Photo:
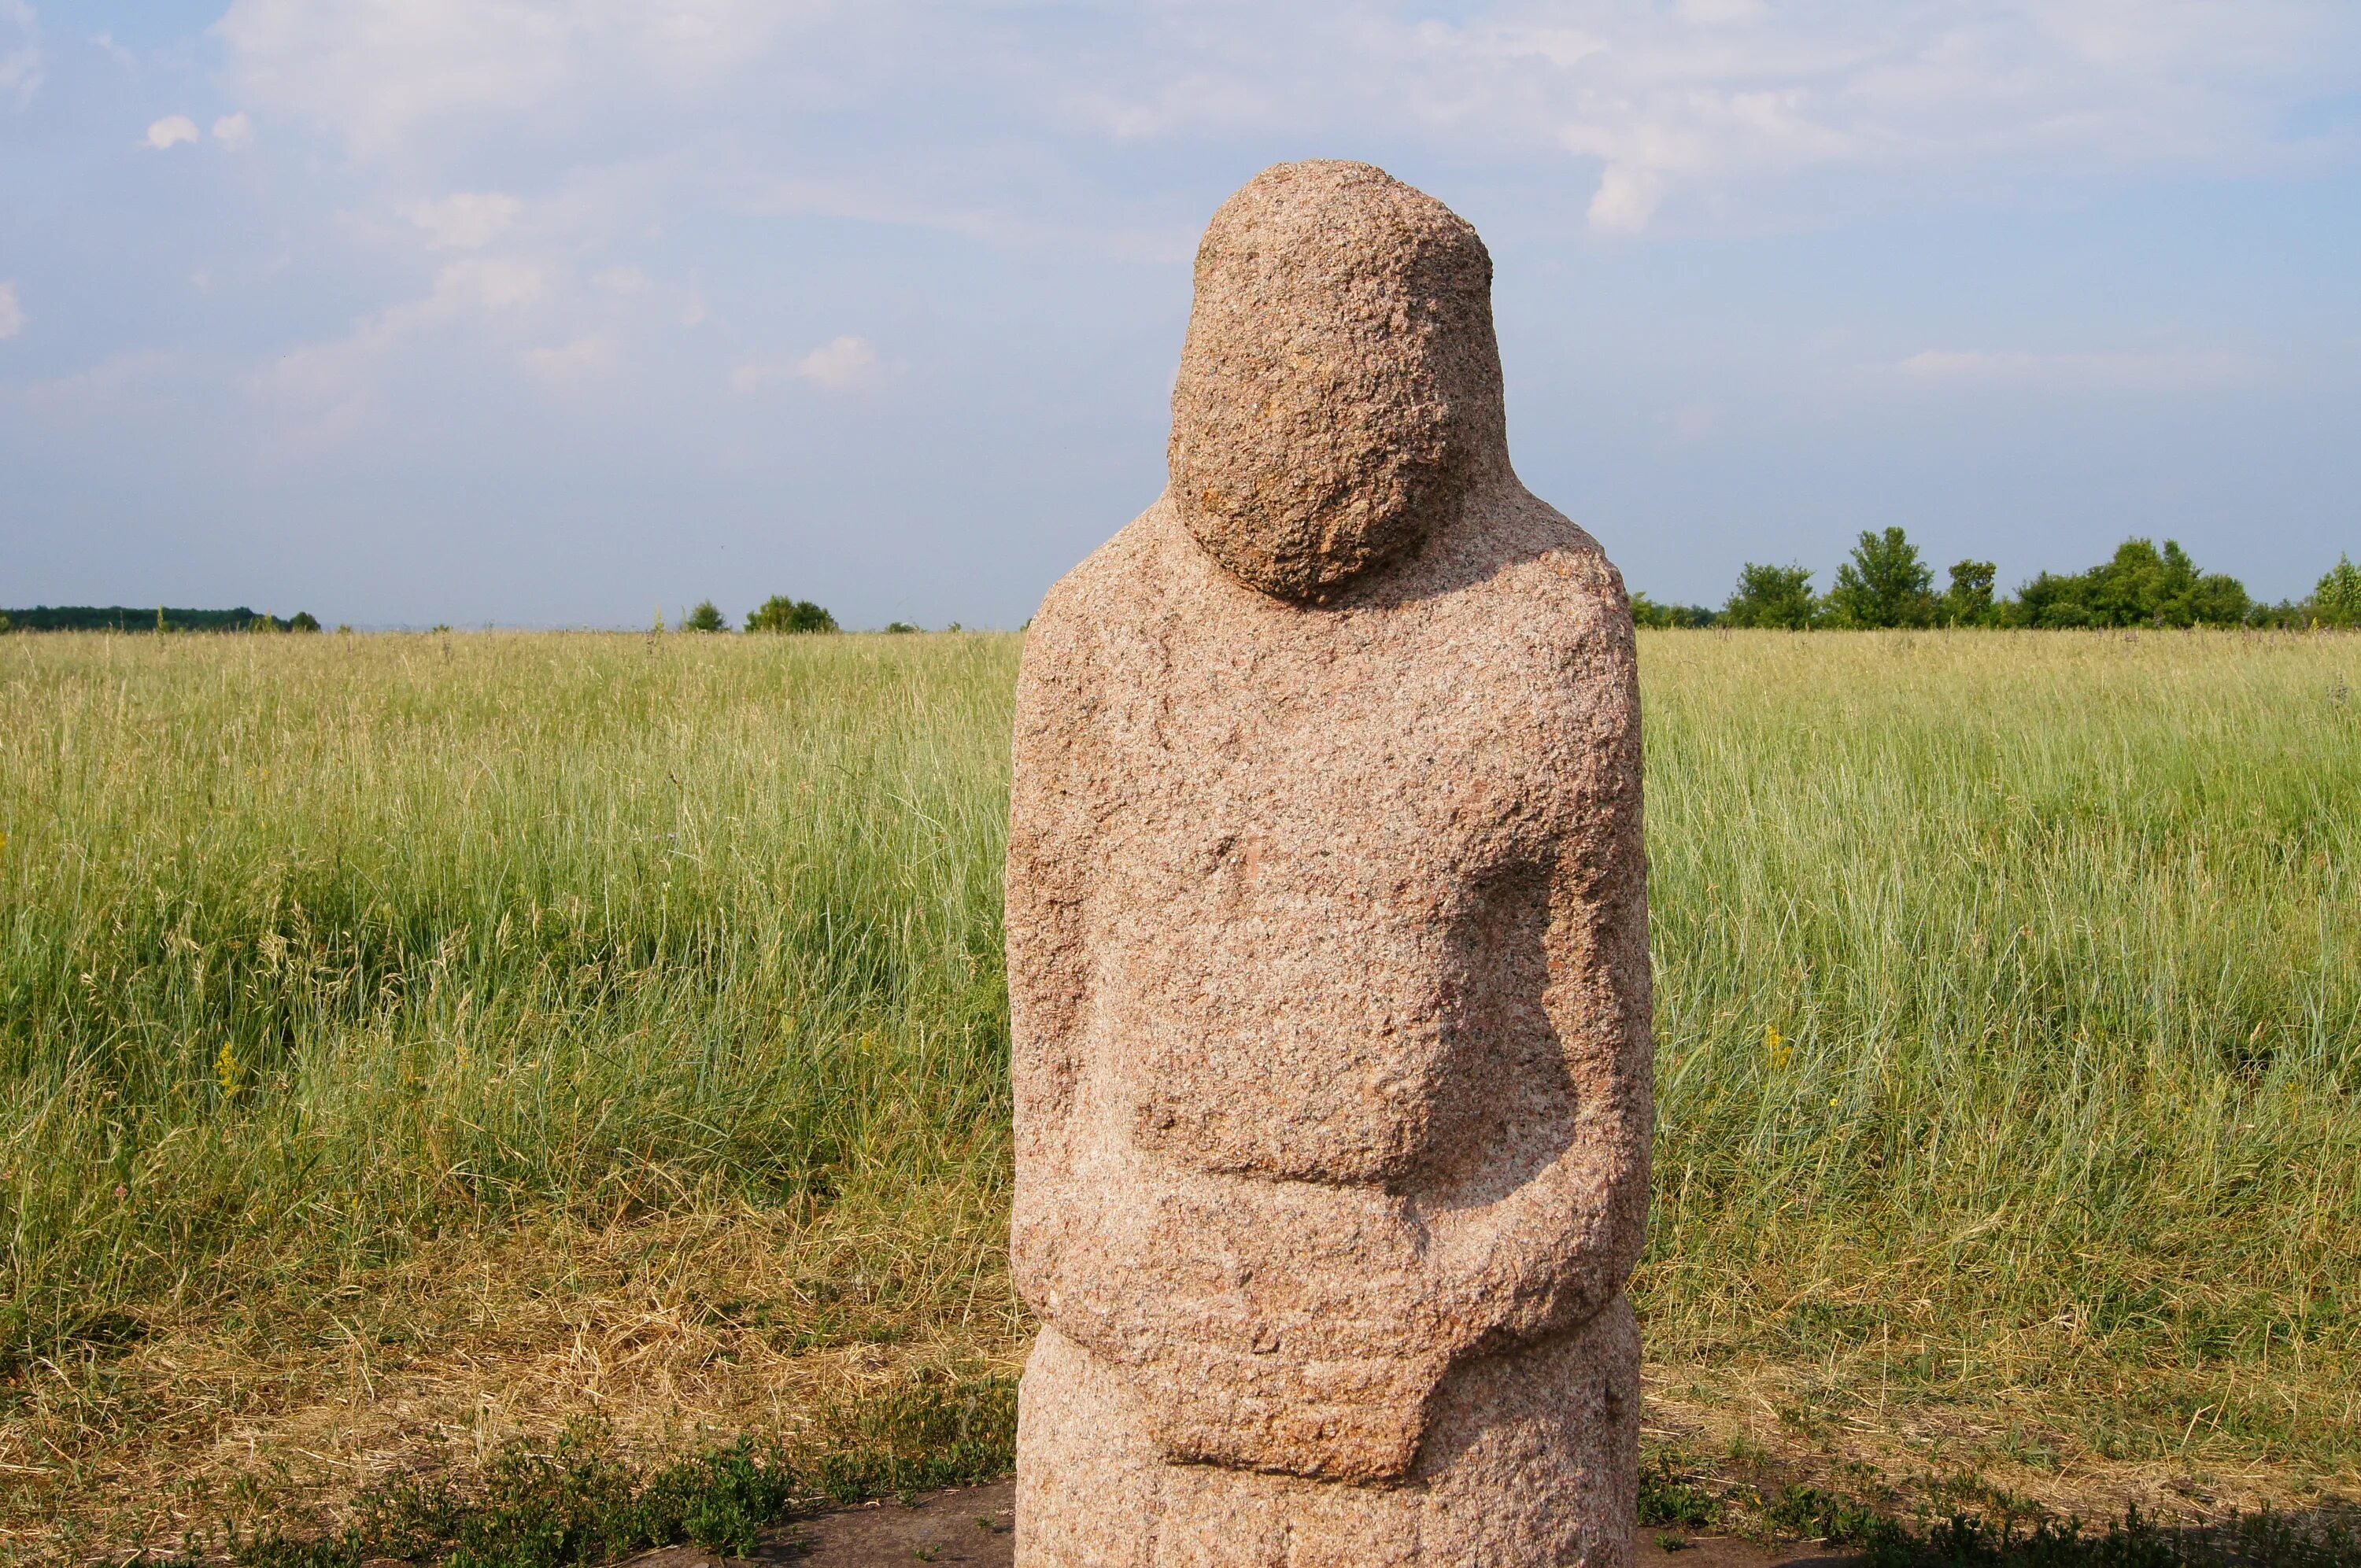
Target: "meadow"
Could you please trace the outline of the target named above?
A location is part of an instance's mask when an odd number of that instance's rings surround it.
[[[593,1414],[626,1453],[654,1455],[736,1431],[793,1430],[853,1395],[1005,1386],[1029,1332],[1004,1271],[1008,1106],[998,912],[1016,636],[57,635],[0,637],[0,1551],[76,1552],[203,1519],[324,1506],[390,1474],[453,1472]],[[2345,634],[1646,632],[1642,634],[1661,1114],[1653,1242],[1634,1287],[1649,1343],[1649,1444],[1659,1464],[1773,1465],[1870,1490],[1971,1485],[2071,1507],[2134,1496],[2208,1507],[2361,1491],[2361,638]]]

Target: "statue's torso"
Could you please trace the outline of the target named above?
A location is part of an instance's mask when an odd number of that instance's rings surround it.
[[[1465,1188],[1480,1194],[1562,1144],[1572,1093],[1542,1003],[1552,861],[1575,844],[1606,716],[1619,713],[1616,667],[1585,664],[1605,596],[1588,541],[1399,602],[1306,611],[1236,587],[1154,512],[1142,521],[1119,617],[1097,627],[1093,770],[1104,784],[1084,929],[1090,966],[1084,1058],[1099,1073],[1083,1098],[1140,1157],[1189,1169],[1392,1190],[1444,1201]]]

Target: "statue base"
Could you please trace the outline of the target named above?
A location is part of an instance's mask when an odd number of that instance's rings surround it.
[[[1539,1568],[1543,1565],[1629,1568],[1636,1519],[1639,1337],[1629,1301],[1620,1297],[1582,1328],[1538,1344],[1454,1367],[1432,1399],[1428,1427],[1411,1471],[1399,1482],[1368,1486],[1169,1460],[1149,1436],[1140,1392],[1115,1366],[1045,1325],[1031,1354],[1019,1392],[1016,1568]]]

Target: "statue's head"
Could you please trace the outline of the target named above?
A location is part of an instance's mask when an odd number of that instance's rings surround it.
[[[1196,257],[1194,303],[1173,399],[1169,492],[1185,524],[1215,560],[1257,589],[1288,598],[1319,601],[1361,574],[1409,553],[1455,520],[1473,485],[1507,464],[1500,372],[1490,309],[1491,260],[1473,227],[1438,202],[1369,165],[1338,159],[1273,165],[1235,193],[1213,216]]]

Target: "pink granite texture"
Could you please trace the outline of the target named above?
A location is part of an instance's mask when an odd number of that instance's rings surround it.
[[[1018,1161],[1012,1251],[1019,1290],[1044,1324],[1020,1396],[1017,1562],[1025,1568],[1627,1563],[1635,1513],[1638,1335],[1622,1290],[1641,1246],[1647,1202],[1652,1048],[1638,706],[1631,617],[1620,576],[1589,535],[1521,487],[1509,463],[1486,247],[1444,205],[1367,165],[1320,160],[1270,168],[1219,209],[1200,250],[1163,497],[1051,590],[1030,630],[1020,679],[1006,900]]]

